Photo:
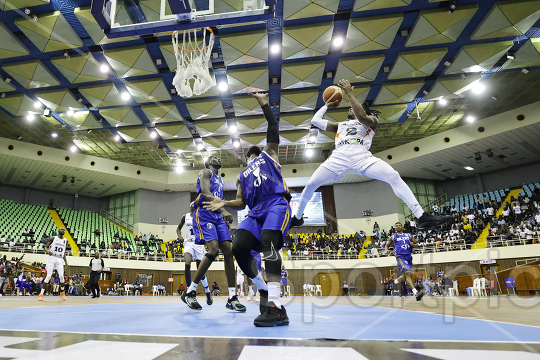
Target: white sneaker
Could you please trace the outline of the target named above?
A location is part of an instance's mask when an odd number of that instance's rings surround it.
[[[252,301],[253,297],[253,295],[254,295],[252,291],[249,291],[248,295],[246,300],[248,301]]]

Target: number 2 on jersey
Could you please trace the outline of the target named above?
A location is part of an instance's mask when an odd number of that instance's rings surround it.
[[[357,131],[356,127],[351,127],[353,128],[346,128],[347,132],[346,136],[352,136],[357,134]]]

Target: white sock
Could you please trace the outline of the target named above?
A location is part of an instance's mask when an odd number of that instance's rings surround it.
[[[270,301],[274,303],[279,310],[281,308],[280,293],[280,283],[278,282],[269,282],[268,285],[268,301]]]
[[[264,279],[260,271],[257,275],[255,278],[251,279],[256,286],[261,290],[265,290],[268,291],[268,285]]]
[[[301,195],[299,202],[299,206],[295,216],[299,219],[303,217],[304,210],[307,204],[313,195],[316,189],[338,176],[335,173],[329,170],[324,167],[319,166],[319,167],[313,174],[306,185]]]
[[[45,287],[42,287],[40,294],[41,295],[43,295],[45,292]]]
[[[400,283],[399,282],[398,279],[395,279],[394,282],[396,284]]]
[[[413,295],[416,295],[418,291],[417,290],[416,288],[412,288]]]
[[[236,287],[230,287],[228,288],[229,294],[229,298],[231,298],[236,295]]]
[[[209,293],[210,291],[208,285],[208,281],[206,275],[201,281],[202,284],[204,288],[206,293]]]
[[[192,282],[187,290],[187,294],[188,293],[192,291],[196,291],[198,284],[199,283],[196,283],[192,281]]]
[[[249,290],[248,293],[249,293],[253,292],[252,287],[252,285],[250,285],[248,286]]]

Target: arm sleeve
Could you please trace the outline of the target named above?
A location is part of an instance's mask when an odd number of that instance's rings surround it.
[[[89,266],[92,267],[92,260],[90,260],[90,262]]]
[[[104,262],[102,258],[101,260],[101,265],[103,269],[104,267]]]
[[[278,122],[269,105],[265,104],[262,108],[265,117],[268,123],[267,136],[267,143],[275,143],[279,144],[280,141],[279,136],[279,126]]]
[[[326,105],[325,105],[317,111],[311,121],[312,124],[320,129],[324,131],[327,129],[328,120],[323,119],[323,117],[327,110],[328,109]]]

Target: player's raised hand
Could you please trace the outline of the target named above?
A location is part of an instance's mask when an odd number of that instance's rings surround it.
[[[251,94],[250,95],[258,100],[265,100],[265,98],[269,95],[266,93],[260,93],[253,91],[249,93]]]
[[[214,198],[213,200],[209,201],[204,201],[203,204],[204,209],[212,211],[217,211],[223,207],[225,203],[224,202],[222,199]]]
[[[335,108],[340,104],[340,100],[337,100],[333,101],[329,101],[324,104],[329,108]]]
[[[354,89],[354,86],[351,86],[350,82],[348,80],[344,79],[343,79],[338,82],[338,86],[342,88],[345,94],[348,95],[352,94],[352,90]]]

